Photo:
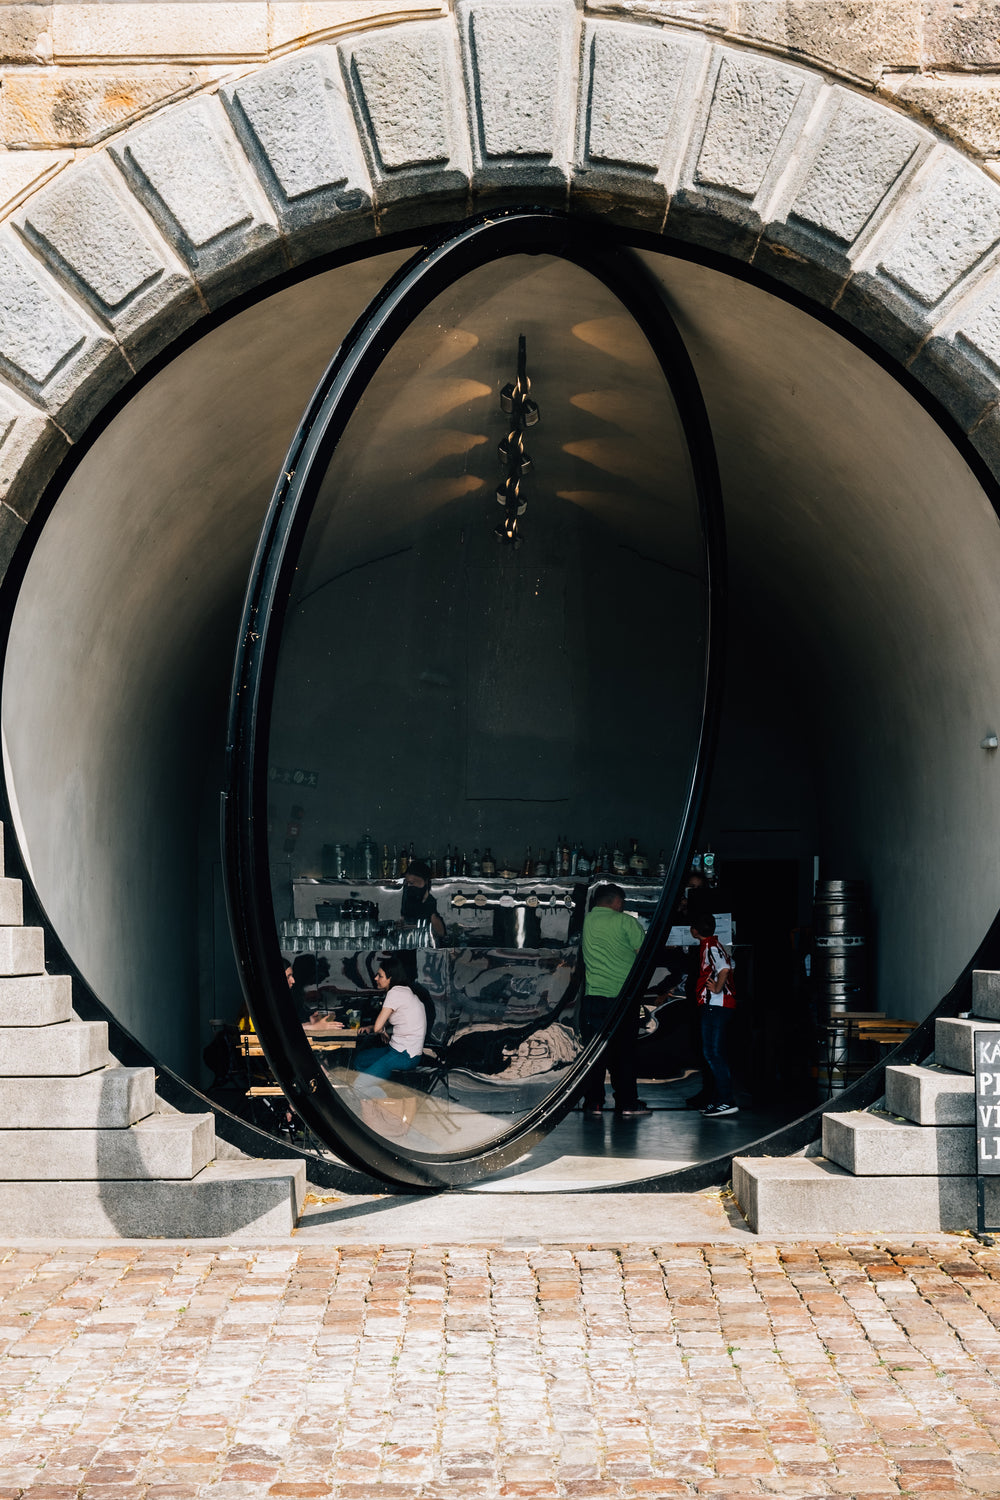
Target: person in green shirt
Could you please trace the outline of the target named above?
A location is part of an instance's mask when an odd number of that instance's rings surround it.
[[[624,912],[624,894],[619,886],[608,884],[597,887],[582,928],[582,951],[585,969],[585,993],[581,1004],[580,1033],[585,1044],[604,1032],[645,935],[638,919]],[[605,1071],[610,1072],[616,1115],[628,1119],[652,1112],[637,1096],[636,1062],[639,1010],[638,1002],[630,1006],[615,1028],[600,1059],[587,1074],[583,1083],[583,1110],[585,1115],[599,1119],[604,1109]]]

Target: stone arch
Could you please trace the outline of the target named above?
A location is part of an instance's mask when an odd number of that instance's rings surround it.
[[[0,565],[6,565],[46,482],[101,408],[178,335],[237,295],[313,257],[404,228],[527,198],[643,227],[753,265],[870,337],[936,396],[992,467],[1000,468],[997,392],[1000,375],[1000,187],[958,151],[900,113],[808,68],[668,25],[581,15],[572,0],[529,5],[503,0],[461,0],[453,17],[395,24],[306,49],[216,91],[167,106],[35,191],[0,232]]]

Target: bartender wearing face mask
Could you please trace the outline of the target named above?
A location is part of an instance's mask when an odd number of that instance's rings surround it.
[[[437,903],[431,892],[431,870],[424,861],[414,860],[409,863],[404,880],[401,902],[401,918],[404,926],[411,926],[421,922],[429,922],[436,941],[441,941],[445,935],[445,925],[437,910]]]

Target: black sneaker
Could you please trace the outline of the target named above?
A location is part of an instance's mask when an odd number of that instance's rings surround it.
[[[708,1106],[701,1111],[702,1118],[717,1118],[732,1115],[739,1112],[738,1107],[735,1103],[724,1104],[722,1103],[716,1103]]]
[[[634,1104],[628,1108],[616,1109],[615,1114],[620,1118],[633,1118],[648,1115],[653,1113],[644,1100],[636,1100]]]
[[[704,1093],[700,1093],[685,1100],[685,1108],[701,1110],[706,1107],[707,1099]]]

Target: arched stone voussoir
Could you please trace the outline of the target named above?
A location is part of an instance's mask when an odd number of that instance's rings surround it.
[[[993,264],[1000,260],[1000,187],[958,151],[897,110],[799,63],[714,41],[701,32],[645,20],[587,14],[572,0],[458,0],[452,15],[382,26],[301,50],[206,95],[168,105],[32,195],[0,236],[0,376],[23,401],[75,438],[134,369],[208,311],[265,285],[278,271],[399,228],[434,224],[499,204],[550,203],[652,230],[752,265],[841,317],[913,369],[968,431],[1000,397],[1000,369],[992,350]],[[34,438],[22,445],[16,483],[28,496]]]

